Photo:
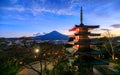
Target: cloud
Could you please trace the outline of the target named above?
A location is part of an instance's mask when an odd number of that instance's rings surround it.
[[[49,9],[42,7],[44,8],[37,8],[39,7],[35,8],[37,7],[29,9],[34,16],[37,16],[38,14],[46,12],[49,13],[60,15],[72,15],[74,13],[72,12],[68,9]]]
[[[54,2],[50,0],[51,1],[43,0],[31,0],[31,2],[26,1],[22,0],[21,1],[21,2],[18,0],[14,0],[13,3],[12,0],[9,1],[12,2],[12,4],[11,6],[7,6],[4,2],[3,5],[5,6],[0,7],[0,10],[7,12],[5,11],[12,11],[23,12],[23,11],[31,13],[35,16],[36,16],[41,13],[46,13],[44,12],[60,15],[73,15],[74,10],[73,12],[72,9],[75,5],[76,4],[75,0],[71,0],[67,1],[63,0],[58,0],[54,1]]]
[[[7,6],[9,7],[3,6],[5,7],[0,7],[0,9],[2,9],[4,11],[16,11],[24,14],[26,13],[30,13],[34,16],[37,16],[42,13],[49,13],[59,15],[71,15],[75,16],[78,15],[79,17],[79,10],[82,5],[83,7],[84,12],[85,10],[85,15],[87,15],[89,17],[98,18],[96,19],[100,18],[101,20],[101,18],[108,19],[109,16],[109,19],[113,18],[113,16],[117,16],[114,18],[120,19],[120,17],[118,17],[119,15],[120,14],[114,11],[110,11],[114,8],[113,5],[114,2],[112,0],[108,1],[110,0],[103,1],[105,0],[100,1],[96,0],[91,1],[87,0],[54,0],[56,1],[48,0],[27,0],[29,1],[23,0],[14,0],[13,3],[15,4],[12,6]],[[11,1],[12,3],[12,0],[10,0]],[[115,13],[117,14],[112,14]]]
[[[16,11],[20,12],[25,11],[25,8],[20,6],[15,6],[17,7],[0,7],[0,11],[1,10],[7,11],[5,10],[10,11]]]
[[[72,15],[73,14],[71,10],[73,6],[71,5],[74,5],[69,2],[71,1],[57,0],[53,2],[52,1],[40,0],[42,2],[38,2],[37,0],[32,2],[32,6],[29,7],[30,12],[35,16],[39,15],[38,14],[46,12],[49,13],[60,15]],[[59,5],[58,6],[58,4],[59,4]]]
[[[111,27],[116,28],[120,28],[120,24],[115,24],[111,25]]]

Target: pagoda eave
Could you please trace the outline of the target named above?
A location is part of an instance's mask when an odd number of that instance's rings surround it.
[[[74,65],[80,65],[78,66],[82,65],[85,66],[89,65],[93,66],[91,65],[109,65],[109,63],[105,61],[97,59],[94,59],[88,62],[82,62],[80,60],[76,62],[79,62]],[[79,63],[81,62],[81,64]]]
[[[71,44],[66,44],[65,47],[68,48],[74,46]]]
[[[86,43],[87,41],[82,42],[84,41],[79,41],[74,43],[76,46],[77,44],[82,45],[102,45],[102,42],[90,42]]]
[[[100,42],[90,42],[91,45],[102,45],[104,43]]]
[[[91,25],[76,25],[71,29],[68,31],[75,31],[77,29],[75,28],[85,27],[89,29],[99,28],[99,25],[93,25],[95,26]]]
[[[99,25],[75,25],[75,27],[82,27],[93,28],[99,28]]]
[[[79,33],[75,33],[75,37],[77,35],[90,35],[90,32],[85,33],[81,32]]]
[[[76,42],[73,44],[78,45],[89,45],[91,43],[81,42]]]
[[[79,50],[74,53],[74,55],[79,55],[84,54],[82,55],[89,54],[97,55],[100,54],[105,54],[105,52],[93,50],[94,49],[89,49],[91,50]]]
[[[95,36],[100,36],[100,34],[98,34],[87,32],[89,33],[75,33],[75,36],[80,35],[84,35]]]
[[[101,36],[101,34],[97,34],[91,33],[90,36]]]
[[[90,28],[99,28],[99,25],[93,25],[95,26],[91,25],[85,25],[85,27]]]
[[[69,31],[75,31],[76,29],[75,25],[72,29],[69,29]]]

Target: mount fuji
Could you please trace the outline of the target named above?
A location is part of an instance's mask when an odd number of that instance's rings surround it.
[[[33,37],[34,40],[68,40],[70,38],[68,36],[60,33],[56,31],[53,31],[44,35],[41,35]]]

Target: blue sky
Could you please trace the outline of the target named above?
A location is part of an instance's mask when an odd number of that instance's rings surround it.
[[[100,25],[100,29],[104,28],[105,29],[111,29],[111,31],[115,34],[119,34],[120,32],[120,0],[0,0],[0,37],[15,37],[28,36],[32,36],[33,34],[40,33],[42,34],[44,32],[46,33],[56,30],[62,33],[67,35],[70,34],[68,31],[70,29],[76,24],[79,24],[80,22],[79,15],[81,5],[83,8],[83,14],[84,18],[83,19],[83,23],[89,25],[87,24],[94,25]]]

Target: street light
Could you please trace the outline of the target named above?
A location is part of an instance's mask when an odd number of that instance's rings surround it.
[[[38,53],[39,51],[39,49],[35,49],[35,53]]]
[[[38,57],[39,50],[37,47],[35,50],[36,55],[33,57],[36,58]]]

